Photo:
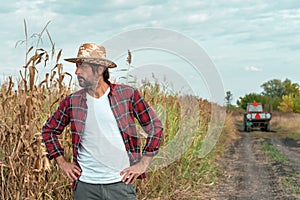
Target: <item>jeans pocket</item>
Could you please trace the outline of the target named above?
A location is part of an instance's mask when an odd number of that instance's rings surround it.
[[[128,194],[132,195],[132,194],[136,196],[136,190],[132,184],[127,184],[126,186]]]

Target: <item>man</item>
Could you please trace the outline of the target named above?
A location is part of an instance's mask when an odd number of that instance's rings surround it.
[[[81,45],[76,58],[70,58],[65,60],[76,64],[76,73],[79,84],[83,89],[73,93],[60,102],[59,107],[47,121],[43,127],[42,131],[43,139],[47,149],[49,159],[55,158],[61,169],[65,174],[73,183],[74,195],[74,199],[80,199],[84,200],[93,199],[136,199],[136,194],[135,189],[132,185],[138,177],[145,178],[145,172],[154,155],[158,153],[163,129],[160,121],[148,103],[142,98],[137,90],[129,86],[110,83],[108,68],[113,68],[117,65],[106,58],[105,48],[99,45],[87,43]],[[73,162],[67,161],[64,156],[64,152],[58,140],[57,136],[63,132],[64,128],[70,124],[72,134]],[[139,142],[135,124],[135,118],[148,135],[145,146],[141,156]]]

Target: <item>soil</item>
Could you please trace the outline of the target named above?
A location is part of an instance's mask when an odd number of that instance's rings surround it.
[[[300,199],[300,142],[295,140],[286,138],[276,138],[277,134],[255,131],[248,133],[241,131],[240,132],[241,137],[218,162],[224,171],[222,177],[212,186],[206,189],[203,195],[200,199],[222,200],[226,199],[233,200],[265,200],[276,199],[289,200]],[[287,162],[277,162],[270,158],[270,157],[262,147],[264,143],[275,146],[286,158]]]

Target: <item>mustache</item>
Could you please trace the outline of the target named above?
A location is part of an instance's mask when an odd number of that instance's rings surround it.
[[[83,77],[79,75],[77,77],[78,80],[81,79],[85,80],[84,77]]]

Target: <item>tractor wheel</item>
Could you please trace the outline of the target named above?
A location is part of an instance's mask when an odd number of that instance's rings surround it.
[[[270,132],[270,124],[269,123],[265,125],[265,130],[266,132]]]
[[[251,127],[249,126],[247,126],[246,129],[247,132],[250,132],[251,131]]]
[[[245,121],[243,125],[244,129],[244,132],[248,131],[247,130],[247,126]]]

